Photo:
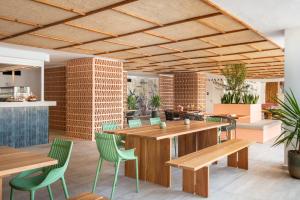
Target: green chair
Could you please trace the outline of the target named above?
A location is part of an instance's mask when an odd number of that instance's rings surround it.
[[[95,137],[98,150],[100,155],[97,167],[96,174],[93,186],[92,192],[94,193],[96,188],[96,186],[98,179],[99,174],[101,170],[102,166],[104,160],[115,163],[115,175],[110,198],[112,200],[113,198],[114,193],[117,181],[120,163],[121,161],[134,160],[135,160],[136,166],[136,191],[139,192],[139,188],[138,167],[138,159],[136,155],[135,157],[134,150],[135,149],[125,150],[120,150],[117,146],[116,142],[115,135],[111,134],[101,133],[96,133]]]
[[[108,131],[115,130],[119,128],[118,124],[114,122],[107,122],[109,123],[104,123],[102,124],[102,128],[103,132]],[[117,146],[120,148],[124,148],[125,140],[127,138],[123,135],[115,135]]]
[[[30,200],[34,200],[36,191],[42,188],[47,187],[49,195],[51,200],[53,200],[53,196],[52,191],[50,185],[60,179],[62,183],[63,188],[66,199],[70,198],[69,196],[65,181],[64,174],[67,168],[70,158],[73,145],[73,141],[66,141],[59,139],[55,139],[52,145],[48,156],[54,159],[58,160],[58,164],[51,166],[38,169],[30,170],[21,173],[11,180],[10,183],[11,191],[10,196],[10,200],[14,200],[14,190],[30,191]]]
[[[128,122],[129,128],[137,128],[142,126],[142,123],[140,119],[132,119],[134,120],[129,120]]]
[[[222,118],[221,117],[217,117],[211,116],[212,117],[207,117],[206,120],[208,122],[222,122]],[[221,143],[221,135],[222,131],[220,126],[217,130],[218,138],[218,143]]]
[[[156,118],[150,118],[150,125],[159,125],[161,123],[161,119],[158,117],[154,117]]]

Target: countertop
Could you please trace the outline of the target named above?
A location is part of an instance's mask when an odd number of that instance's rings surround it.
[[[3,107],[30,107],[47,106],[56,106],[56,101],[38,101],[34,102],[0,102],[0,108]]]

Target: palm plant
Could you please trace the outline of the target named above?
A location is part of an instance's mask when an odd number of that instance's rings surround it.
[[[300,179],[300,108],[296,98],[294,94],[291,89],[290,92],[286,92],[284,96],[285,96],[285,101],[283,101],[278,98],[275,99],[276,101],[281,107],[280,109],[271,109],[270,111],[275,119],[281,120],[283,124],[283,131],[275,141],[274,146],[285,143],[287,147],[288,146],[293,147],[293,150],[288,151],[288,166],[289,172],[291,176]]]
[[[131,94],[131,95],[128,96],[127,101],[128,109],[131,110],[135,110],[137,107],[137,101],[135,96]]]
[[[158,95],[153,95],[150,101],[151,106],[156,110],[158,110],[161,105],[161,103],[160,96]]]

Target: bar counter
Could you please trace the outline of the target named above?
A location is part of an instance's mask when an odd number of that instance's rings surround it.
[[[48,143],[48,126],[49,110],[49,106],[56,106],[56,101],[38,101],[36,102],[0,102],[0,145],[4,145],[14,147],[23,147],[40,144],[44,144]]]

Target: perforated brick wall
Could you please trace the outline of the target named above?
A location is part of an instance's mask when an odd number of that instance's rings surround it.
[[[197,73],[175,73],[174,78],[174,91],[175,103],[175,107],[179,105],[184,106],[184,108],[189,108],[200,109],[204,111],[205,111],[206,99],[206,76],[205,74]]]
[[[174,76],[170,75],[159,75],[159,96],[160,94],[162,104],[162,108],[163,110],[174,109]]]
[[[45,100],[50,101],[56,101],[57,105],[49,107],[49,127],[50,129],[61,130],[66,130],[66,70],[64,66],[62,67],[50,68],[46,68],[45,71]]]
[[[123,99],[124,97],[123,101],[124,111],[126,111],[128,107],[127,104],[127,95],[128,97],[127,90],[127,82],[128,72],[124,71],[123,72]]]
[[[122,127],[123,113],[123,66],[122,62],[107,60],[96,58],[82,58],[68,61],[66,69],[67,79],[67,118],[66,122],[67,128],[67,135],[80,138],[92,140],[94,139],[94,133],[101,131],[101,126],[103,122],[108,122],[115,121]]]

